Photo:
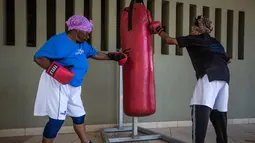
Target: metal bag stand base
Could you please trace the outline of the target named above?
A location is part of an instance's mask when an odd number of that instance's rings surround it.
[[[161,140],[165,141],[169,143],[186,143],[184,142],[173,138],[156,132],[140,127],[138,127],[138,118],[136,117],[132,117],[132,127],[124,127],[123,124],[123,89],[122,84],[123,86],[122,77],[122,66],[118,67],[119,73],[118,79],[119,84],[118,93],[119,91],[118,101],[118,126],[115,128],[108,128],[101,130],[101,135],[103,139],[104,143],[111,143],[130,142],[142,141],[155,140]],[[108,135],[106,134],[113,133],[122,133],[124,132],[131,132],[132,134],[130,138],[130,136],[126,137],[109,137],[112,135]]]
[[[144,141],[155,140],[161,140],[170,143],[186,143],[184,142],[171,137],[158,133],[145,128],[139,127],[136,128],[137,122],[133,122],[132,125],[134,127],[124,127],[108,128],[104,129],[101,131],[101,135],[103,139],[104,143],[112,143],[131,142]],[[132,132],[132,136],[124,137],[109,137],[111,136],[106,134],[109,133],[122,133],[125,132]],[[136,120],[134,116],[133,121]],[[139,135],[137,134],[140,133]],[[136,129],[138,130],[135,130]]]

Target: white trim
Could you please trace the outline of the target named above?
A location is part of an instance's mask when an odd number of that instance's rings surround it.
[[[25,134],[25,129],[3,129],[5,130],[0,130],[0,137],[7,137],[20,136],[24,136]]]
[[[7,137],[20,136],[24,136],[41,135],[43,131],[43,127],[38,127],[40,128],[30,128],[10,129],[6,129],[0,130],[0,137]],[[166,121],[162,122],[142,122],[137,124],[140,126],[146,128],[160,128],[179,127],[191,127],[192,123],[191,121]],[[87,125],[86,128],[87,132],[99,131],[100,130],[104,128],[109,128],[114,127],[117,125],[115,124],[100,124],[98,125]],[[239,119],[228,119],[228,124],[250,124],[255,123],[255,118],[243,118]],[[75,133],[72,126],[63,126],[60,130],[59,134],[66,133]],[[131,126],[131,123],[125,123],[124,126]],[[209,122],[209,125],[211,125],[211,122]]]
[[[245,119],[233,119],[233,124],[248,124],[249,123],[249,119],[247,118],[243,118]]]
[[[251,124],[255,123],[255,118],[249,118],[249,124]]]

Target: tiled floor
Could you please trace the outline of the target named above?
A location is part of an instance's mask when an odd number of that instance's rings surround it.
[[[244,125],[229,125],[228,129],[229,137],[229,143],[255,143],[255,124],[246,124]],[[163,128],[151,129],[153,130],[161,133],[184,141],[188,143],[191,143],[191,128],[189,127],[183,127],[179,128]],[[0,138],[0,143],[40,143],[41,139],[41,136],[27,136],[23,137],[18,137],[4,138]],[[56,138],[55,143],[80,143],[79,139],[78,139],[77,135],[73,134],[61,134]],[[209,126],[206,138],[206,143],[216,143],[215,138],[215,134],[213,128],[214,127]],[[102,143],[102,140],[99,132],[90,132],[89,134],[88,132],[88,137],[94,141],[94,143]],[[142,143],[165,143],[162,141],[146,141],[144,142],[139,142]],[[127,133],[121,134],[114,134],[114,136],[122,136],[122,137],[127,135]]]

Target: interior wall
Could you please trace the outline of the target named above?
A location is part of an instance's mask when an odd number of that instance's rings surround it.
[[[227,47],[231,48],[232,62],[230,65],[231,77],[230,87],[229,118],[255,118],[254,92],[255,92],[253,81],[255,80],[254,74],[255,68],[252,66],[255,61],[253,54],[255,51],[253,47],[253,37],[255,20],[253,16],[255,12],[254,8],[255,2],[251,0],[227,0],[223,1],[217,0],[213,1],[205,0],[184,0],[180,1],[172,0],[165,2],[161,0],[156,0],[152,1],[148,0],[148,5],[152,12],[153,19],[162,21],[162,17],[170,36],[185,35],[189,33],[190,29],[190,4],[196,5],[196,10],[192,10],[192,15],[197,14],[201,14],[205,11],[215,24],[215,28],[221,31],[211,33],[213,36],[218,34],[227,51]],[[54,33],[65,31],[66,7],[64,0],[56,0],[56,16],[55,24],[47,23],[47,0],[36,0],[36,33],[35,46],[28,46],[27,40],[34,37],[27,33],[27,30],[31,32],[33,27],[29,27],[26,23],[29,18],[26,13],[26,0],[15,0],[15,45],[6,45],[6,31],[5,0],[0,0],[0,60],[2,73],[0,76],[0,107],[3,111],[0,121],[0,129],[42,127],[47,121],[47,117],[33,117],[33,108],[38,84],[40,76],[42,70],[33,62],[33,55],[47,39],[47,28],[55,28]],[[140,122],[160,121],[190,120],[190,113],[189,102],[196,82],[195,73],[193,69],[186,49],[176,52],[175,46],[168,46],[169,50],[163,51],[161,40],[156,34],[154,37],[154,54],[156,89],[156,96],[157,110],[155,114],[149,117],[139,118]],[[110,61],[96,61],[90,60],[90,68],[83,84],[82,97],[87,113],[86,120],[87,124],[101,124],[116,123],[117,115],[117,106],[118,80],[117,63]],[[106,8],[100,8],[101,4],[101,0],[94,0],[90,2],[91,7],[84,5],[87,0],[75,0],[73,7],[73,13],[78,14],[84,14],[84,11],[89,11],[94,24],[91,43],[97,50],[114,51],[118,48],[117,41],[118,37],[117,22],[117,0],[106,0]],[[238,47],[242,47],[239,42],[241,30],[238,32],[239,23],[238,16],[239,11],[245,11],[244,40],[244,50],[243,59],[241,58],[242,52]],[[227,9],[233,10],[233,25],[232,38],[228,37],[227,22],[228,18]],[[164,7],[169,13],[162,16],[162,3],[170,5]],[[129,0],[121,0],[121,9],[129,4]],[[216,8],[221,8],[221,13],[220,17],[216,16]],[[71,121],[69,117],[64,125],[72,125]],[[209,7],[209,15],[207,9],[203,10],[203,6]],[[181,20],[176,13],[176,12],[181,13]],[[125,121],[130,121],[130,117],[125,117]],[[182,4],[182,6],[178,6],[177,2]],[[176,19],[182,23],[180,26]],[[228,41],[232,42],[228,47]],[[182,7],[181,12],[178,7]],[[101,9],[106,10],[101,13]],[[107,17],[102,19],[102,15]],[[220,19],[220,25],[217,19]],[[105,21],[106,25],[102,25]]]

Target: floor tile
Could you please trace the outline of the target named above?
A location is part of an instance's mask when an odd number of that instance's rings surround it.
[[[79,140],[77,135],[75,134],[62,134],[58,135],[54,142],[55,143],[71,143],[77,141],[75,140]]]
[[[34,136],[32,137],[27,140],[21,143],[41,143],[42,139],[42,136]]]
[[[229,143],[255,143],[255,124],[240,124],[236,125],[229,125],[228,127]],[[168,136],[172,136],[177,139],[179,139],[185,142],[190,143],[191,143],[191,127],[175,127],[171,128],[159,128],[149,129],[151,130]],[[43,136],[21,136],[19,137],[4,137],[0,138],[0,143],[41,143],[42,137]],[[56,139],[54,143],[80,143],[80,139],[79,141],[77,134],[59,134]],[[213,126],[209,126],[207,131],[205,143],[215,143],[216,137],[215,132]],[[100,132],[89,132],[88,134],[88,138],[92,140],[95,143],[103,143]],[[131,132],[125,132],[123,133],[107,134],[111,137],[128,137],[132,136]],[[149,140],[151,141],[147,141],[133,142],[136,143],[164,143],[164,141],[156,140]],[[141,132],[140,135],[142,135]]]
[[[238,143],[251,143],[255,142],[255,138],[254,131],[252,128],[253,127],[249,127],[245,125],[232,125],[228,126],[228,134],[230,138],[234,141]]]
[[[159,133],[167,136],[171,136],[170,128],[151,128],[153,129],[149,129],[151,130]]]
[[[32,137],[30,136],[19,136],[17,137],[4,137],[0,138],[0,143],[21,143],[29,139],[30,138]]]
[[[171,128],[171,133],[172,137],[183,141],[186,142],[190,142],[191,140],[191,128],[189,127],[181,127],[177,128]]]
[[[154,140],[156,141],[149,141],[149,143],[167,143],[167,142],[159,140]]]
[[[89,139],[93,141],[93,143],[103,143],[103,141],[101,137],[100,132],[90,132],[87,134],[88,138]],[[77,141],[73,142],[74,143],[80,143],[80,140],[75,140]]]

